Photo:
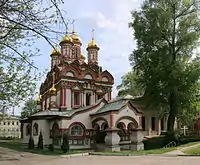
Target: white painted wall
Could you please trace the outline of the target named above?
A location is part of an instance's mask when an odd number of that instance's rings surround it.
[[[67,110],[70,110],[72,106],[71,103],[71,98],[72,100],[71,95],[71,89],[66,89],[66,98]]]
[[[118,114],[114,114],[114,124],[116,124],[117,120],[122,117],[125,116],[129,116],[135,119],[139,126],[139,120],[140,114],[134,114],[136,113],[127,106],[126,105],[123,109],[122,108]]]
[[[63,119],[62,124],[62,128],[65,129],[69,127],[70,125],[71,124],[75,122],[80,122],[88,129],[92,129],[92,124],[91,119],[89,114],[94,113],[105,104],[103,103],[101,103],[98,107],[90,111],[86,111],[88,112],[78,114],[71,118],[71,120]]]

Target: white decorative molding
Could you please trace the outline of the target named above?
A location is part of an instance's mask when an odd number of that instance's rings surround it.
[[[86,79],[93,79],[91,75],[89,74],[87,74],[83,77]]]
[[[103,77],[102,80],[104,82],[108,82],[108,78],[107,77]]]
[[[74,77],[74,73],[72,72],[68,72],[67,71],[66,76]]]

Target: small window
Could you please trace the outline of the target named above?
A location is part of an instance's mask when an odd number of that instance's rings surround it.
[[[38,124],[36,122],[33,126],[33,135],[36,136],[38,135]]]
[[[86,93],[86,106],[87,106],[91,105],[91,93]]]
[[[12,125],[14,125],[14,121],[12,121]]]
[[[8,122],[8,125],[10,125],[10,122]]]
[[[78,58],[79,50],[78,48],[75,48],[75,58]]]
[[[4,125],[6,125],[6,122],[4,122]]]
[[[74,92],[74,104],[75,106],[80,105],[80,92]]]
[[[19,125],[18,120],[16,124]]]
[[[83,136],[83,129],[80,125],[76,124],[77,125],[73,125],[70,130],[70,135],[73,136]]]

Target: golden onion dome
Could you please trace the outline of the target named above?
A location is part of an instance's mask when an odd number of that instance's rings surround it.
[[[56,88],[55,88],[54,84],[53,84],[50,90],[52,92],[56,92]]]
[[[97,47],[98,49],[98,46],[96,42],[95,42],[93,38],[92,40],[88,45],[88,47]]]
[[[80,58],[84,58],[85,60],[85,57],[83,53],[81,53],[80,56]]]
[[[53,51],[52,50],[51,56],[56,55],[61,55],[61,53],[59,49],[58,48],[57,46]]]
[[[95,48],[99,50],[99,48],[97,44],[94,39],[94,28],[92,31],[92,40],[88,45],[87,49],[91,48]]]
[[[38,94],[37,102],[40,102],[41,100],[40,94],[39,96]]]
[[[70,36],[73,42],[76,43],[80,43],[81,44],[82,43],[80,37],[76,34],[74,30],[72,31],[72,35]]]
[[[60,44],[64,42],[72,42],[72,38],[70,37],[66,34],[67,35],[63,37],[60,43]]]

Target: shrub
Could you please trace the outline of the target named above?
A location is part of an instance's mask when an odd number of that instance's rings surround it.
[[[49,144],[48,148],[52,153],[54,150],[54,145],[53,144]]]
[[[68,152],[69,150],[69,145],[68,134],[66,133],[64,133],[63,137],[63,141],[61,147],[61,151],[62,149],[64,153]]]
[[[34,140],[31,136],[29,140],[28,147],[30,149],[34,149]]]
[[[179,143],[181,144],[185,144],[191,142],[193,142],[200,141],[200,136],[183,136],[181,137],[180,138]]]
[[[38,142],[38,147],[39,149],[43,149],[43,139],[42,132],[40,132]]]

